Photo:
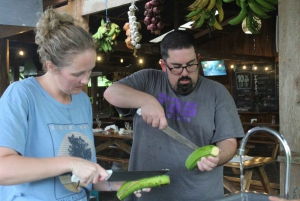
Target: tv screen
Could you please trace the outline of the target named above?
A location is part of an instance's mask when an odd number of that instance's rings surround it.
[[[225,65],[224,60],[216,60],[212,61],[202,61],[201,63],[203,71],[204,76],[222,76],[227,75],[226,69]]]

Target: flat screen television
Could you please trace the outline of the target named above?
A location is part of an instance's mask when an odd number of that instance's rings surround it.
[[[202,61],[201,63],[203,71],[204,76],[223,76],[227,75],[225,64],[224,60],[214,60],[212,61]]]

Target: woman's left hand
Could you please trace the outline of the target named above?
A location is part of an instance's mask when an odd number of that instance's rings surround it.
[[[151,188],[143,188],[143,189],[135,191],[134,193],[136,197],[141,197],[142,196],[142,192],[150,192],[151,190]]]

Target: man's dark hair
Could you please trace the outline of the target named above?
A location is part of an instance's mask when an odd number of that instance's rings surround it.
[[[197,46],[196,41],[193,35],[186,31],[180,30],[176,30],[167,34],[162,40],[160,44],[160,51],[162,59],[166,60],[169,56],[168,54],[168,50],[184,49],[189,48],[193,46],[195,50],[195,53],[197,53]]]

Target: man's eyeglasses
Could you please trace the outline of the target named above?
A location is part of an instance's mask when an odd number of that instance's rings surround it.
[[[164,62],[167,67],[171,72],[172,74],[177,75],[181,74],[182,73],[184,68],[186,69],[186,71],[190,73],[193,72],[197,71],[199,67],[199,66],[198,62],[197,64],[189,64],[183,67],[184,66],[170,68],[165,60],[164,61]]]

